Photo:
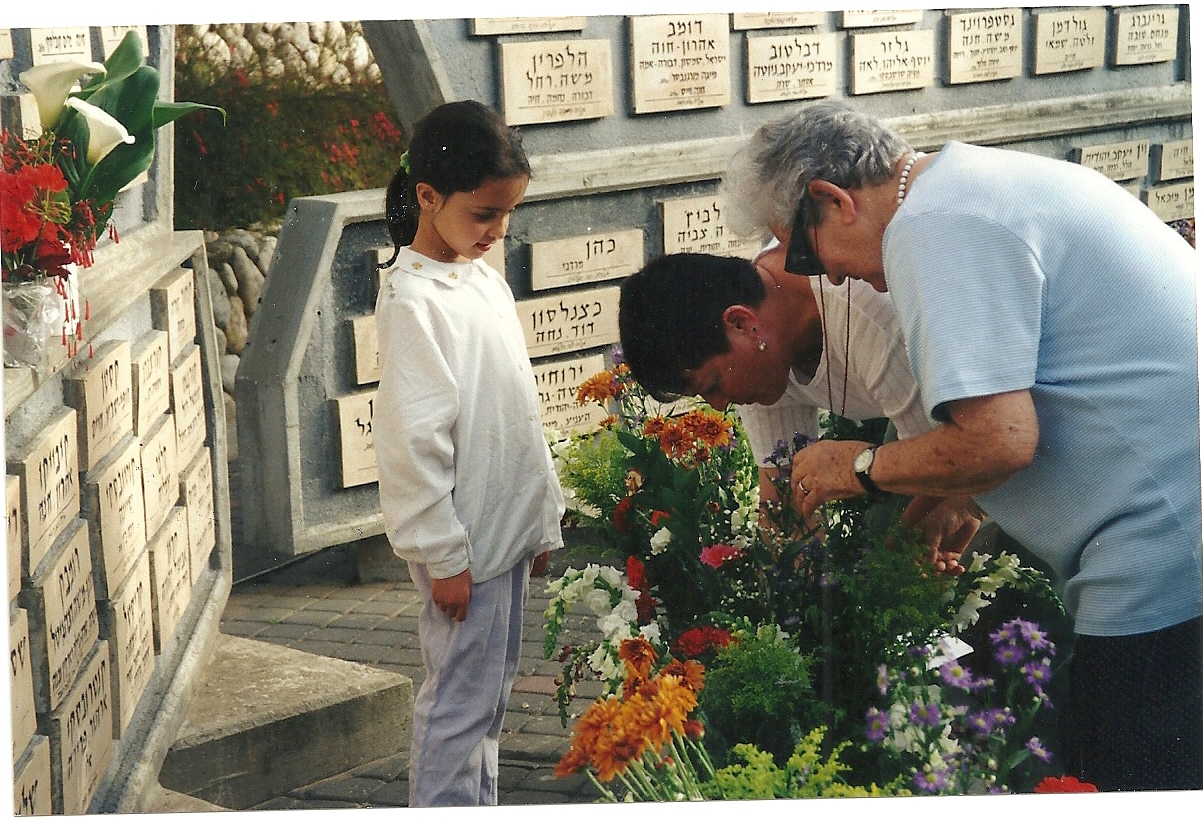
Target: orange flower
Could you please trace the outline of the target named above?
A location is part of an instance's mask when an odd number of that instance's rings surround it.
[[[701,663],[692,660],[682,661],[674,658],[661,672],[661,677],[670,676],[680,679],[683,686],[696,693],[700,692],[704,686],[704,668]]]
[[[578,389],[577,396],[577,402],[582,405],[590,401],[604,404],[609,399],[617,396],[621,391],[612,372],[606,370],[595,374],[582,383]]]
[[[574,735],[570,749],[556,766],[556,776],[567,776],[578,770],[593,759],[598,744],[605,732],[609,730],[622,705],[616,697],[611,696],[594,702],[578,720],[574,728]]]
[[[730,446],[732,442],[733,424],[729,419],[707,412],[695,410],[683,417],[683,422],[693,436],[711,448],[721,446]]]
[[[679,458],[687,454],[692,449],[693,439],[683,424],[674,422],[666,424],[659,437],[661,450],[670,458]]]
[[[619,421],[618,415],[611,414],[599,421],[599,427],[603,429],[609,429],[617,425]]]
[[[659,437],[668,425],[668,420],[662,416],[652,416],[645,421],[643,428],[644,435],[648,437]]]
[[[646,680],[657,657],[655,649],[647,639],[641,636],[640,637],[623,640],[618,651],[619,658],[625,661],[628,678],[633,675]]]

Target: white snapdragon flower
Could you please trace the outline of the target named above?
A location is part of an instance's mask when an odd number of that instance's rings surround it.
[[[639,628],[639,634],[645,638],[650,643],[655,646],[662,646],[662,637],[658,623],[653,622]]]
[[[611,603],[611,595],[608,589],[592,588],[584,595],[583,602],[590,610],[594,615],[600,617],[611,612],[613,607]]]
[[[659,555],[666,551],[672,539],[672,533],[666,528],[662,527],[654,534],[650,540],[651,555]]]
[[[637,610],[634,601],[624,599],[608,614],[599,618],[598,627],[601,632],[606,635],[614,635],[620,633],[625,637],[630,637],[632,633],[631,624],[637,620]]]

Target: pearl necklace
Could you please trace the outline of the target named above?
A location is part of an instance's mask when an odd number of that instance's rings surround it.
[[[913,166],[925,153],[920,151],[912,154],[904,166],[901,172],[897,198],[897,205],[901,205],[906,195],[908,178]]]

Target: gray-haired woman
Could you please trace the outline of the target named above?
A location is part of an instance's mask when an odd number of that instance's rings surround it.
[[[794,503],[807,515],[825,501],[880,489],[904,494],[950,495],[970,493],[1000,527],[1050,565],[1078,636],[1071,668],[1066,769],[1103,789],[1203,789],[1203,527],[1200,497],[1198,348],[1194,255],[1192,248],[1132,195],[1093,170],[1048,157],[952,142],[931,156],[917,152],[881,122],[838,102],[819,102],[760,128],[732,163],[726,185],[730,208],[745,231],[770,232],[788,247],[786,269],[796,274],[862,279],[892,298],[926,410],[937,426],[931,432],[876,448],[857,442],[821,442],[800,452],[793,465]]]

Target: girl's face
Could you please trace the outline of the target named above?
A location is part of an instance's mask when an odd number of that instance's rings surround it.
[[[446,262],[463,262],[480,258],[498,241],[506,235],[510,215],[523,198],[530,178],[521,174],[513,177],[487,179],[476,189],[466,192],[456,192],[445,196],[426,183],[421,182],[415,187],[420,211],[419,226],[411,247],[415,251],[430,258]]]

